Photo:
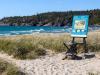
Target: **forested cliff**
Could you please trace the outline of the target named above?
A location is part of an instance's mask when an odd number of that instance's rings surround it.
[[[15,26],[62,26],[71,25],[73,16],[76,15],[89,15],[89,25],[94,25],[95,24],[100,25],[100,9],[93,9],[95,10],[80,11],[74,11],[60,12],[53,12],[41,13],[36,15],[28,16],[21,16],[7,17],[1,19],[0,21],[0,25],[4,25]]]

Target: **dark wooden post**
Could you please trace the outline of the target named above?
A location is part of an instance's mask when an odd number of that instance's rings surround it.
[[[84,37],[83,40],[84,47],[85,53],[88,53],[87,43],[86,42],[86,37]]]

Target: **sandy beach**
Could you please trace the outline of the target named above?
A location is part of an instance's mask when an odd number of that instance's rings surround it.
[[[96,57],[92,58],[92,59],[76,60],[62,60],[62,59],[64,55],[64,53],[60,53],[52,56],[48,56],[42,57],[38,59],[32,60],[17,60],[12,58],[12,57],[5,54],[1,54],[0,52],[0,58],[12,64],[13,64],[18,67],[21,71],[26,73],[26,75],[89,75],[89,73],[98,74],[100,74],[100,55],[96,54]]]

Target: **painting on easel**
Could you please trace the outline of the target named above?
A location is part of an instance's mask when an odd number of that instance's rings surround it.
[[[85,16],[74,16],[73,18],[72,31],[71,36],[74,37],[87,37],[88,29],[88,20],[89,16],[87,15],[83,15]]]

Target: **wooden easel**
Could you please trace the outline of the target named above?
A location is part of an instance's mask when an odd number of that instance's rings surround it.
[[[90,57],[91,55],[88,54],[88,50],[86,40],[87,35],[88,31],[88,21],[89,15],[78,15],[80,16],[75,16],[73,17],[72,30],[71,37],[72,35],[72,41],[68,43],[64,42],[65,47],[66,45],[67,50],[65,58],[70,57],[73,59],[78,59],[79,57],[77,55],[77,45],[79,44],[83,45],[85,51],[84,52],[84,56],[86,56]],[[75,38],[82,38],[83,40],[84,41],[80,43],[78,42],[79,43],[75,42]],[[94,56],[93,54],[92,56]],[[91,53],[90,52],[90,54],[91,54]]]
[[[76,58],[81,59],[77,57],[77,45],[79,44],[83,45],[85,52],[83,53],[88,53],[88,50],[86,41],[86,37],[73,37],[71,42],[69,43],[65,43],[64,41],[64,44],[67,49],[66,55],[64,59],[67,59],[65,58],[70,57],[72,59],[78,59]],[[75,38],[82,38],[83,40],[83,42],[79,43],[77,43],[75,42]],[[68,48],[68,46],[69,46],[69,47]]]

